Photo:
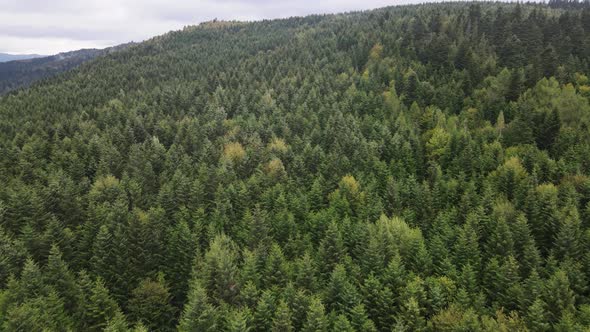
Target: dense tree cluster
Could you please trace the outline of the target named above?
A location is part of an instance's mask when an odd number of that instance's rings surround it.
[[[85,64],[70,73],[0,98],[0,330],[10,331],[390,331],[576,331],[590,328],[590,39],[590,9],[574,10],[531,4],[447,3],[385,8],[366,12],[247,23],[214,21],[176,31]]]

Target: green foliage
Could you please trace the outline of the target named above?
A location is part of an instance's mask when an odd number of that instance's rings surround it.
[[[140,282],[139,286],[133,290],[129,302],[129,318],[135,322],[141,322],[144,326],[150,330],[159,331],[167,330],[172,324],[174,316],[174,309],[170,303],[170,296],[168,287],[164,284],[164,280],[161,278],[156,281],[150,279],[146,279]]]
[[[564,331],[589,329],[590,231],[590,58],[590,10],[588,4],[553,0],[548,4],[498,3],[432,3],[334,15],[310,16],[248,23],[214,21],[176,31],[99,58],[61,76],[0,98],[0,330],[151,331],[381,331]]]
[[[183,332],[200,331],[216,331],[219,326],[219,313],[217,308],[210,303],[205,289],[201,285],[199,280],[193,280],[187,298],[187,304],[185,305],[179,321],[178,330]]]
[[[108,322],[115,317],[120,309],[109,293],[108,289],[105,287],[104,282],[100,277],[95,282],[88,300],[88,314],[87,319],[89,320],[84,323],[88,325],[88,331],[100,331],[106,327]]]

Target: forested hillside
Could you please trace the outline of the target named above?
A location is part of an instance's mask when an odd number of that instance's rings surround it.
[[[0,98],[0,330],[7,331],[455,331],[579,331],[590,329],[590,10],[587,5],[551,1],[551,5],[454,3],[393,7],[365,12],[245,23],[215,21],[185,28],[91,61],[70,72]]]
[[[0,54],[0,95],[21,88],[26,87],[40,80],[49,78],[77,67],[83,63],[91,60],[126,48],[134,44],[129,43],[103,49],[83,49],[75,51],[61,53],[50,56],[36,56],[30,55],[25,59],[18,59],[1,63],[2,58]]]

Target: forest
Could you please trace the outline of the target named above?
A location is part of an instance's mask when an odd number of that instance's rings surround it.
[[[86,62],[75,69],[0,97],[0,331],[226,331],[231,332],[348,331],[589,331],[590,322],[590,5],[574,1],[552,0],[546,4],[522,3],[462,2],[397,6],[368,11],[253,22],[211,21],[172,32]]]

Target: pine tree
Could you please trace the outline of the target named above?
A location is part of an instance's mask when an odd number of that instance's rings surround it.
[[[249,283],[256,287],[260,286],[261,282],[261,274],[260,267],[262,260],[258,251],[258,250],[251,251],[246,249],[242,252],[243,262],[242,267],[240,271],[240,282],[243,286]]]
[[[364,282],[362,289],[362,293],[365,306],[370,319],[375,322],[377,329],[382,330],[393,325],[394,318],[392,314],[394,311],[394,297],[392,292],[388,287],[384,287],[379,280],[372,275],[370,275]]]
[[[487,264],[484,273],[483,282],[483,286],[486,292],[486,294],[490,302],[494,302],[498,301],[499,296],[503,290],[502,288],[504,285],[503,281],[503,277],[500,270],[500,264],[497,258],[493,257]]]
[[[26,259],[26,250],[22,242],[9,235],[0,225],[0,255],[5,258],[0,261],[0,285],[5,285],[10,274],[16,275],[20,267],[23,266]],[[0,221],[2,220],[3,208],[2,204],[0,204]]]
[[[569,206],[564,209],[563,215],[560,219],[560,224],[558,233],[555,235],[554,248],[556,258],[563,260],[568,258],[575,259],[581,256],[581,252],[582,248],[581,243],[582,232],[578,212],[576,206]]]
[[[362,332],[376,332],[377,330],[373,321],[369,319],[363,304],[359,304],[352,308],[349,315],[352,327],[357,331]]]
[[[508,311],[516,310],[520,302],[523,295],[523,290],[520,284],[520,276],[518,263],[513,256],[509,256],[503,263],[500,269],[500,273],[502,277],[502,281],[503,285],[500,286],[500,292],[498,295],[498,301],[503,308]]]
[[[514,254],[514,242],[512,238],[512,233],[508,224],[504,217],[500,217],[495,224],[491,234],[487,242],[486,254],[492,256],[496,255],[506,257]]]
[[[211,243],[209,250],[205,255],[203,265],[199,274],[211,296],[211,299],[218,302],[222,300],[229,304],[234,303],[239,290],[239,286],[236,282],[239,280],[237,262],[237,255],[234,242],[230,238],[225,235],[217,235]]]
[[[337,264],[331,275],[329,283],[326,290],[326,302],[330,311],[334,311],[338,313],[346,313],[359,303],[359,296],[356,287],[350,282],[345,269],[343,265]]]
[[[71,318],[66,312],[64,306],[64,302],[55,291],[50,291],[49,295],[41,300],[39,304],[42,314],[39,321],[43,322],[44,328],[50,329],[56,331],[67,331],[71,329],[73,324]]]
[[[136,322],[142,322],[143,325],[150,330],[154,330],[163,331],[167,330],[172,326],[175,310],[170,303],[171,295],[170,297],[169,290],[161,276],[158,280],[144,279],[140,283],[132,292],[131,297],[128,302],[129,318]]]
[[[53,245],[50,250],[47,266],[46,266],[44,275],[46,284],[53,286],[58,293],[63,298],[66,305],[65,309],[70,314],[74,313],[77,305],[76,301],[79,296],[80,289],[76,283],[75,278],[71,271],[69,269],[68,265],[63,261],[61,253],[57,246]]]
[[[308,309],[306,321],[303,327],[302,331],[307,332],[323,332],[327,331],[328,323],[329,323],[325,314],[325,308],[323,304],[319,298],[313,298]]]
[[[166,273],[166,277],[171,286],[171,293],[173,298],[173,302],[176,306],[181,307],[185,300],[188,289],[188,284],[191,275],[193,262],[196,252],[196,244],[186,221],[179,221],[172,229],[169,233],[166,248],[167,252],[165,261],[167,266]]]
[[[422,311],[418,302],[415,298],[411,297],[402,305],[400,313],[398,317],[398,322],[404,325],[408,330],[415,331],[422,331],[426,328],[426,323]]]
[[[89,302],[88,307],[88,320],[86,323],[88,327],[88,331],[100,331],[106,327],[108,321],[112,319],[120,309],[115,301],[111,296],[108,289],[106,288],[103,280],[99,277],[95,282],[90,296],[88,299]]]
[[[545,308],[545,303],[540,299],[536,299],[533,303],[528,309],[526,316],[527,325],[531,331],[547,331],[550,329],[550,325],[547,320],[547,316]]]
[[[179,320],[178,330],[184,332],[210,331],[211,332],[219,330],[218,316],[219,314],[217,308],[212,305],[208,302],[208,297],[205,289],[199,280],[195,279],[191,282],[191,285],[184,308]]]
[[[42,273],[37,264],[30,258],[26,260],[26,261],[21,273],[19,282],[9,283],[8,292],[8,296],[16,301],[20,302],[40,296],[47,295],[50,290],[44,282]]]
[[[250,322],[252,318],[250,311],[247,307],[243,309],[235,310],[230,310],[226,318],[225,326],[225,330],[229,332],[247,332],[251,330],[251,324]]]
[[[263,275],[264,275],[264,283],[267,287],[278,286],[282,286],[286,281],[287,276],[287,272],[286,261],[281,248],[278,244],[274,243],[271,247],[267,257]]]
[[[569,279],[564,271],[557,270],[546,283],[543,299],[547,305],[547,310],[549,321],[553,323],[557,322],[565,313],[571,313],[574,311],[575,299],[575,295],[571,289]]]
[[[355,331],[351,324],[345,315],[341,314],[337,316],[336,317],[333,323],[332,330],[330,331],[337,332],[351,332]]]
[[[329,224],[323,239],[320,244],[320,248],[318,250],[319,262],[321,262],[321,271],[325,274],[330,273],[336,265],[340,262],[344,255],[345,251],[343,239],[339,229],[337,223],[334,221]]]
[[[470,223],[466,223],[462,229],[460,230],[455,243],[455,261],[457,266],[468,264],[477,269],[480,264],[481,257],[479,249],[479,241],[478,236],[474,227]]]
[[[89,328],[90,318],[90,312],[91,306],[90,299],[94,287],[94,283],[89,275],[84,269],[78,273],[77,278],[77,286],[80,290],[76,299],[76,312],[74,313],[74,317],[77,325],[75,326],[80,330],[86,330]]]
[[[318,285],[317,277],[317,267],[315,262],[312,258],[310,254],[306,251],[302,257],[298,259],[295,265],[296,270],[295,277],[295,281],[297,286],[301,288],[306,289],[311,292],[313,292],[317,289]]]
[[[103,225],[100,228],[93,245],[92,252],[92,257],[90,261],[92,272],[96,275],[101,277],[106,283],[110,284],[110,281],[115,277],[110,272],[114,265],[113,248],[113,243],[111,234],[107,226]]]
[[[276,310],[275,298],[271,292],[267,290],[268,291],[263,292],[257,304],[255,315],[254,313],[255,330],[260,332],[265,331],[271,331],[273,323],[273,314]]]
[[[260,246],[265,246],[269,244],[270,238],[270,227],[268,219],[269,218],[267,212],[257,205],[250,215],[247,211],[244,215],[244,219],[243,221],[248,229],[247,243],[250,249],[252,250]]]
[[[3,318],[3,323],[2,328],[7,331],[42,331],[45,327],[44,322],[39,319],[42,315],[42,310],[35,303],[29,302],[22,303],[23,304],[10,308]]]
[[[535,195],[536,195],[536,199],[533,204],[534,215],[531,216],[531,228],[535,237],[536,242],[542,254],[546,254],[552,246],[554,235],[558,233],[559,220],[557,203],[558,199],[557,194],[557,188],[551,184],[545,184],[537,187]]]
[[[272,321],[272,332],[289,332],[294,330],[292,322],[291,312],[288,306],[284,301],[280,301],[276,308],[275,315]]]
[[[120,311],[117,311],[112,319],[109,320],[104,330],[104,332],[126,332],[130,331],[124,314]]]
[[[521,306],[521,311],[525,311],[532,305],[535,300],[539,299],[543,296],[544,292],[543,287],[543,281],[538,274],[537,270],[532,270],[530,274],[526,280],[524,280],[523,287],[524,291]]]
[[[393,256],[389,262],[386,269],[383,275],[383,280],[385,285],[391,289],[394,294],[398,293],[405,284],[406,283],[407,273],[405,266],[402,261],[399,254]]]

